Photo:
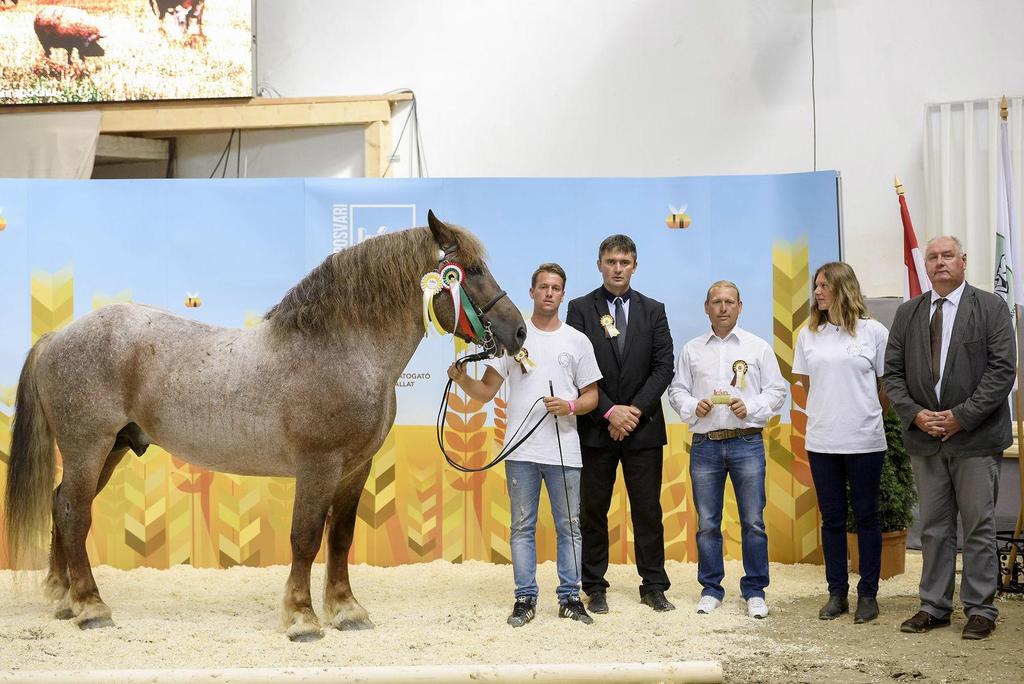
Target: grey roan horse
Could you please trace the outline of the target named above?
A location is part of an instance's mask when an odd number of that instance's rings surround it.
[[[42,553],[52,517],[49,569],[44,589],[57,604],[56,615],[86,628],[112,625],[111,612],[98,593],[86,549],[93,500],[129,449],[141,454],[152,441],[189,463],[213,470],[247,475],[296,477],[296,489],[291,532],[292,563],[282,602],[282,626],[293,641],[321,638],[321,626],[310,600],[310,569],[327,525],[327,565],[323,607],[326,623],[342,630],[374,626],[350,589],[347,562],[359,498],[373,459],[393,423],[396,410],[395,385],[423,336],[421,276],[437,268],[442,252],[465,269],[462,287],[476,305],[493,304],[482,320],[493,332],[497,353],[519,351],[527,335],[521,314],[489,275],[481,243],[467,231],[444,223],[429,213],[429,227],[382,235],[327,258],[267,313],[264,322],[250,330],[219,329],[143,305],[121,304],[102,308],[39,340],[29,353],[18,386],[5,509],[8,548],[14,566]],[[450,295],[438,294],[434,309],[445,330],[457,329]],[[63,480],[55,490],[55,441],[63,460]]]

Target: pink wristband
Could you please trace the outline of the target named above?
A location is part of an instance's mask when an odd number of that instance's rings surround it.
[[[614,409],[613,405],[603,416],[604,419],[608,419]]]
[[[568,400],[568,403],[570,414],[575,414],[576,407],[575,403],[576,402],[572,400]]]

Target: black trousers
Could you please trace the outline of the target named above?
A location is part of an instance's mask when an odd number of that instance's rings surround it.
[[[642,579],[640,594],[656,589],[664,591],[671,585],[665,570],[664,532],[660,499],[662,481],[663,447],[637,450],[625,450],[620,443],[607,448],[582,447],[583,466],[581,480],[582,588],[588,594],[606,590],[609,585],[605,578],[609,560],[608,512],[616,479],[618,464],[622,465],[633,525],[635,554],[638,573]]]
[[[882,535],[879,513],[881,474],[885,451],[849,454],[818,453],[809,451],[808,454],[819,507],[822,516],[821,535],[829,595],[846,596],[850,590],[847,566],[847,482],[850,488],[850,499],[857,527],[860,579],[857,589],[858,597],[877,597],[880,572]]]

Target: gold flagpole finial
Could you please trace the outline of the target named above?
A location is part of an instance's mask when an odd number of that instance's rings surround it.
[[[897,175],[894,179],[894,187],[897,195],[904,195],[904,188]]]
[[[1007,121],[1008,117],[1008,101],[1005,95],[1000,99],[1000,117],[1003,122]]]

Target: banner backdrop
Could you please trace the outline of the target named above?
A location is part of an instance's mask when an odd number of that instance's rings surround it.
[[[475,231],[488,248],[493,275],[527,317],[532,309],[528,294],[531,273],[541,262],[558,261],[567,273],[567,301],[600,285],[596,252],[602,238],[621,231],[634,238],[639,252],[633,287],[665,303],[677,357],[684,343],[710,326],[702,307],[708,284],[721,278],[738,283],[744,304],[740,325],[771,342],[788,379],[796,334],[806,322],[811,268],[840,257],[836,172],[787,175],[648,179],[326,179],[85,181],[0,181],[0,488],[5,480],[16,383],[27,351],[38,337],[115,300],[143,302],[210,324],[235,327],[258,326],[263,314],[325,256],[381,234],[425,224],[427,211]],[[503,466],[478,474],[462,474],[445,465],[434,442],[433,423],[451,360],[465,352],[449,338],[424,340],[397,385],[398,413],[394,428],[376,459],[360,503],[351,561],[387,565],[438,559],[507,562],[509,513]],[[125,568],[190,563],[199,567],[289,563],[289,532],[294,484],[290,479],[242,477],[197,469],[154,446],[142,458],[129,454],[95,502],[89,552],[93,563]],[[805,396],[795,387],[791,401],[765,433],[769,459],[766,520],[772,560],[788,562],[818,561],[818,519],[803,442]],[[689,434],[663,400],[669,423],[662,496],[668,558],[696,560],[696,519],[688,483]],[[487,406],[454,394],[448,419],[450,451],[475,465],[496,453],[505,428],[504,393]],[[621,478],[609,514],[612,562],[632,562],[632,531]],[[739,558],[739,522],[730,487],[724,520],[726,555]],[[554,558],[554,534],[545,496],[538,525],[540,560]]]

